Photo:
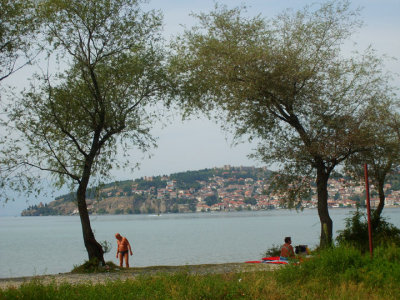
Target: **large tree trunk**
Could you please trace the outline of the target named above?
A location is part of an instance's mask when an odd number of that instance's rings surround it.
[[[318,212],[320,220],[321,228],[320,243],[320,247],[328,247],[332,245],[332,241],[333,223],[330,217],[328,207],[328,194],[327,185],[329,177],[329,173],[327,173],[322,165],[317,168],[317,178],[316,182],[317,186],[318,208]]]
[[[86,197],[86,193],[89,180],[90,176],[91,163],[86,162],[82,177],[78,188],[77,195],[78,208],[81,222],[83,236],[84,242],[88,255],[89,260],[96,258],[105,266],[104,255],[103,257],[104,252],[102,247],[96,240],[93,233],[90,222],[89,214],[87,208]]]
[[[84,242],[88,255],[89,260],[96,258],[105,266],[104,255],[103,257],[104,252],[101,245],[97,242],[94,236],[93,232],[91,228],[90,220],[87,208],[86,199],[86,189],[81,188],[80,186],[77,193],[78,207],[81,223]]]

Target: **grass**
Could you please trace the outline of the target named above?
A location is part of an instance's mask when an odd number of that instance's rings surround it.
[[[46,285],[36,281],[24,284],[18,288],[9,288],[5,290],[0,290],[0,299],[400,299],[400,248],[393,246],[376,249],[374,259],[370,259],[369,255],[362,255],[357,249],[346,247],[341,247],[320,251],[314,258],[297,265],[293,265],[274,271],[197,275],[184,271],[171,274],[141,275],[132,280],[108,282],[104,284],[81,284],[77,285],[65,284],[58,285],[54,283]]]
[[[85,261],[82,265],[76,266],[74,266],[73,271],[72,269],[71,273],[100,273],[111,272],[115,272],[119,267],[112,262],[111,261],[107,262],[105,266],[102,266],[99,262],[97,258],[87,261]]]
[[[335,297],[342,299],[363,299],[364,295],[371,295],[370,299],[400,299],[400,248],[393,245],[375,249],[373,260],[368,253],[364,255],[357,249],[350,247],[340,247],[328,249],[319,252],[314,258],[299,265],[292,265],[277,272],[275,278],[279,284],[294,285],[303,293],[320,294],[325,298],[335,299]],[[297,293],[291,288],[290,295],[292,296]],[[327,296],[332,294],[336,296],[331,298]]]

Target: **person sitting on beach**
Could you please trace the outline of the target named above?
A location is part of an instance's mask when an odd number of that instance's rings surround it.
[[[293,247],[291,244],[292,243],[291,238],[292,237],[285,237],[284,242],[285,240],[285,244],[284,244],[281,249],[281,253],[280,255],[281,259],[285,259],[286,260],[289,258],[295,258],[295,255]]]
[[[129,268],[129,260],[128,249],[129,251],[131,256],[133,255],[129,241],[125,238],[127,237],[123,237],[118,233],[116,233],[115,236],[117,240],[117,251],[116,258],[118,258],[118,255],[119,253],[120,267],[123,267],[123,261],[125,257],[126,268]]]

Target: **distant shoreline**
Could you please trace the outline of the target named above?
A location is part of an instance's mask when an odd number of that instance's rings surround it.
[[[197,212],[193,212],[171,213],[163,213],[159,216],[167,215],[182,214],[196,214],[196,215],[216,213],[216,214],[221,213],[239,213],[250,212],[246,210],[240,211],[219,211]],[[54,217],[75,216],[80,216],[78,215],[68,215],[70,214],[62,215],[51,215],[27,216],[23,216],[19,215],[0,215],[0,217],[21,217],[25,218],[46,217]],[[90,214],[90,216],[157,216],[156,214],[152,213],[147,214],[143,213],[141,214]],[[294,210],[296,209],[280,208],[276,208],[274,209],[256,210],[252,210],[252,212],[268,211],[279,210]],[[351,207],[329,207],[329,210],[340,210],[345,209],[354,210],[357,208]],[[396,209],[400,209],[400,206],[392,205],[394,206],[385,206],[384,209]],[[306,207],[302,210],[316,210],[317,208]],[[361,207],[361,209],[366,209],[366,207]]]
[[[170,213],[171,212],[165,213],[161,213],[160,216],[164,215],[187,214],[204,214],[217,213],[215,214],[222,213],[240,213],[249,212],[248,210],[243,210],[239,211],[234,210],[230,211],[218,211],[196,212],[192,212]],[[90,216],[158,216],[153,213],[142,213],[140,214],[90,214]],[[79,216],[78,214],[70,215],[71,214],[59,215],[49,215],[27,216],[23,216],[19,215],[0,215],[0,217],[48,217],[75,216]],[[295,210],[297,209],[281,208],[274,208],[276,209],[253,210],[251,212],[270,211],[279,210]],[[330,210],[340,210],[345,209],[354,210],[357,208],[351,207],[329,207]],[[400,206],[396,205],[386,206],[385,205],[384,209],[396,209],[400,208]],[[302,210],[316,210],[318,207],[307,207]],[[361,207],[361,209],[366,209],[366,207]]]

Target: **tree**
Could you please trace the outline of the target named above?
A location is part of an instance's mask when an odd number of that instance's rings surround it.
[[[197,15],[200,24],[187,31],[173,44],[176,54],[171,63],[171,72],[175,77],[178,94],[186,114],[194,113],[200,110],[212,115],[216,113],[227,130],[233,130],[237,138],[247,137],[258,142],[257,150],[254,156],[269,164],[279,165],[281,176],[275,176],[277,190],[283,187],[291,207],[296,207],[303,195],[309,194],[310,181],[316,179],[318,203],[318,212],[321,224],[320,246],[330,245],[332,241],[332,221],[329,215],[327,183],[332,171],[352,154],[364,148],[368,142],[361,125],[369,102],[379,101],[381,95],[387,93],[386,75],[381,72],[382,64],[371,49],[347,58],[342,55],[341,46],[359,26],[358,11],[351,11],[347,1],[331,1],[312,11],[310,7],[293,13],[286,11],[271,21],[260,17],[248,18],[243,15],[243,8],[230,9],[218,6],[211,13]]]
[[[164,52],[160,45],[161,16],[154,11],[144,12],[138,7],[141,1],[131,0],[68,1],[46,0],[39,3],[39,17],[45,22],[42,32],[48,44],[50,54],[57,54],[60,65],[66,69],[53,78],[47,75],[38,76],[37,80],[41,83],[38,87],[34,86],[17,101],[10,114],[10,120],[20,134],[24,152],[19,154],[16,161],[27,168],[26,172],[36,169],[50,172],[52,181],[58,186],[67,184],[76,190],[76,199],[82,226],[83,239],[90,259],[95,258],[104,263],[102,247],[96,240],[92,231],[86,203],[86,191],[90,183],[100,178],[106,178],[113,167],[126,166],[116,159],[117,150],[122,149],[126,154],[131,145],[145,152],[155,144],[154,139],[149,132],[154,115],[149,106],[159,104],[166,91],[166,78],[163,64]]]
[[[368,175],[378,192],[379,198],[379,203],[374,212],[374,218],[378,220],[383,210],[385,203],[385,195],[384,186],[388,175],[392,173],[400,166],[400,117],[394,105],[393,99],[382,99],[381,103],[369,108],[364,125],[369,133],[370,143],[368,148],[351,156],[346,162],[346,170],[354,176],[360,179],[364,177],[364,164],[368,164]]]
[[[0,82],[7,78],[15,72],[31,62],[35,56],[39,53],[39,48],[34,47],[34,38],[38,31],[40,20],[34,18],[33,1],[27,0],[0,0]],[[0,159],[0,201],[6,202],[12,199],[8,192],[9,190],[34,192],[29,186],[28,182],[32,183],[32,179],[28,179],[22,174],[14,174],[14,168],[9,168],[13,163],[8,154]],[[3,119],[4,110],[1,106],[1,114],[0,125],[2,128],[0,140],[0,148],[3,153],[4,140],[7,135],[5,123],[8,122]],[[15,151],[19,148],[14,148],[10,150]],[[8,103],[1,103],[7,107]],[[0,102],[2,97],[0,93]]]
[[[257,200],[254,198],[245,198],[244,202],[247,204],[254,205],[258,204],[257,203]]]
[[[211,206],[217,203],[218,203],[218,199],[217,195],[213,194],[215,195],[205,197],[204,201],[205,201],[208,206]]]
[[[336,192],[334,196],[334,200],[338,200],[340,197],[340,193],[338,192]]]
[[[38,27],[38,20],[33,17],[33,1],[25,0],[1,0],[0,3],[0,81],[1,81],[8,77],[27,63],[32,58],[31,47],[34,35]],[[18,59],[24,58],[27,60],[18,64]]]

